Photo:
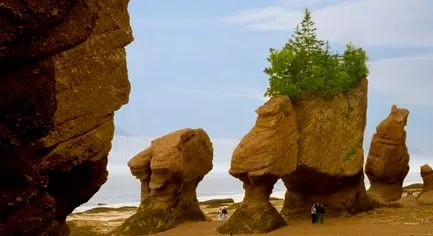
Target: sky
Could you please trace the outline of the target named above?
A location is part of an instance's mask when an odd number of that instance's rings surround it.
[[[367,124],[364,145],[367,155],[371,137],[378,123],[387,117],[393,104],[410,110],[407,128],[407,143],[411,160],[411,172],[419,172],[419,166],[425,163],[433,165],[433,29],[433,16],[430,11],[433,7],[433,0],[398,1],[392,0],[271,0],[264,1],[252,0],[214,0],[152,1],[132,0],[128,6],[135,40],[127,48],[128,73],[132,88],[128,104],[115,113],[116,128],[109,159],[110,172],[128,172],[127,161],[140,151],[148,147],[151,140],[181,128],[203,128],[210,136],[214,146],[214,172],[227,172],[230,166],[231,154],[241,138],[252,128],[257,117],[254,110],[267,101],[263,96],[269,80],[262,70],[268,66],[267,58],[270,48],[281,48],[290,37],[295,26],[301,21],[305,7],[310,8],[320,39],[329,40],[332,49],[339,50],[349,41],[366,50],[369,57],[369,83]]]

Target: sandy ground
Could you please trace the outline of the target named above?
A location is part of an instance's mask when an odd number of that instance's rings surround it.
[[[322,225],[312,225],[308,220],[293,222],[289,222],[288,226],[263,235],[285,236],[292,235],[306,236],[307,235],[335,236],[377,236],[390,235],[394,236],[425,235],[433,235],[433,225],[431,224],[415,225],[407,224],[391,224],[369,223],[360,223],[356,221],[350,221],[338,219],[328,219],[326,223]],[[174,229],[154,235],[163,236],[196,235],[210,236],[223,235],[216,232],[216,228],[223,223],[217,222],[201,222],[197,223],[189,222],[181,225]]]
[[[393,207],[381,208],[351,216],[343,217],[326,217],[324,225],[311,224],[308,217],[288,221],[288,226],[266,234],[278,236],[281,235],[298,235],[302,236],[307,235],[346,235],[355,236],[359,235],[366,236],[393,235],[391,236],[410,235],[433,235],[433,206],[418,206],[414,198],[403,198],[399,207]],[[102,233],[107,233],[119,225],[127,218],[135,212],[134,208],[125,210],[110,210],[97,213],[79,213],[70,215],[67,220],[69,224],[73,224],[77,227],[90,227],[92,231]],[[201,206],[203,211],[215,221],[211,222],[187,222],[175,228],[168,231],[154,234],[160,236],[189,236],[187,235],[200,236],[224,235],[217,233],[216,228],[224,222],[216,222],[216,213],[219,208],[210,208],[206,206]],[[281,209],[283,201],[271,201],[277,209]],[[233,210],[229,210],[229,215],[233,214]]]

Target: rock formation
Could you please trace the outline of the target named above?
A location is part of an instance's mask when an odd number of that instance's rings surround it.
[[[326,205],[329,213],[345,211],[352,213],[370,208],[371,206],[365,191],[363,168],[363,138],[366,121],[367,97],[367,80],[363,78],[355,88],[348,92],[339,94],[330,99],[315,98],[293,101],[297,119],[296,125],[299,133],[297,170],[283,178],[287,191],[285,197],[285,202],[281,214],[286,217],[295,214],[308,212],[313,202],[320,202]]]
[[[403,191],[402,187],[403,181],[409,170],[409,157],[406,145],[406,133],[405,129],[409,113],[408,109],[401,109],[393,105],[389,116],[378,125],[375,133],[372,138],[369,152],[366,163],[365,171],[370,181],[370,186],[368,193],[371,198],[377,202],[388,202],[395,201],[400,199]]]
[[[423,165],[420,169],[422,180],[423,178],[423,188],[418,200],[419,200],[420,204],[425,205],[429,205],[433,204],[433,169],[428,165]]]
[[[207,221],[206,217],[200,208],[196,196],[196,188],[198,184],[208,172],[212,169],[213,149],[212,144],[208,136],[203,129],[184,129],[172,133],[152,141],[151,146],[131,159],[128,164],[131,170],[131,173],[141,181],[141,204],[136,214],[127,219],[119,228],[112,232],[113,235],[142,235],[160,232],[174,227],[180,223],[186,221]]]
[[[0,5],[0,93],[0,179],[0,235],[67,235],[69,231],[65,223],[65,218],[75,208],[89,199],[107,179],[106,165],[114,130],[113,113],[128,101],[130,87],[127,74],[124,46],[133,40],[127,10],[128,0],[25,0],[23,1],[3,1]]]
[[[420,170],[421,176],[423,180],[423,187],[422,192],[426,192],[433,191],[433,170],[428,164],[421,166]]]
[[[235,234],[252,233],[265,233],[286,225],[285,221],[274,207],[270,204],[269,199],[271,193],[274,185],[279,178],[294,171],[296,167],[298,150],[297,144],[299,135],[296,126],[296,116],[291,103],[288,97],[279,96],[272,98],[257,110],[258,117],[255,125],[243,139],[234,151],[231,163],[230,174],[243,182],[243,186],[245,190],[245,196],[240,206],[223,226],[218,228],[219,233],[231,233]]]

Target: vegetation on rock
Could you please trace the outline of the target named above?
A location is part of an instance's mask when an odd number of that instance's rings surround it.
[[[356,154],[356,150],[355,147],[351,147],[346,153],[343,160],[346,161],[348,161],[352,159],[352,156],[353,158]]]
[[[349,42],[346,46],[346,49],[342,55],[335,53],[331,53],[328,42],[317,39],[316,29],[312,20],[310,11],[305,9],[303,21],[296,28],[292,37],[281,50],[270,48],[270,56],[267,58],[271,65],[263,71],[269,76],[269,85],[264,96],[286,95],[290,97],[302,97],[306,96],[323,97],[331,97],[341,92],[347,91],[354,87],[360,80],[368,75],[368,69],[366,64],[367,58],[366,52],[362,48],[358,48]]]

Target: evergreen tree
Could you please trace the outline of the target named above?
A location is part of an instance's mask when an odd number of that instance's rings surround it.
[[[340,92],[347,91],[357,84],[357,82],[368,74],[368,70],[366,64],[367,56],[363,49],[354,47],[352,44],[348,44],[346,50],[343,55],[331,54],[330,50],[329,43],[318,39],[315,26],[309,10],[305,8],[304,17],[301,23],[297,25],[291,38],[281,50],[271,48],[269,58],[270,66],[263,71],[269,76],[269,85],[264,96],[285,95],[292,97],[307,95],[326,97],[331,97]]]

